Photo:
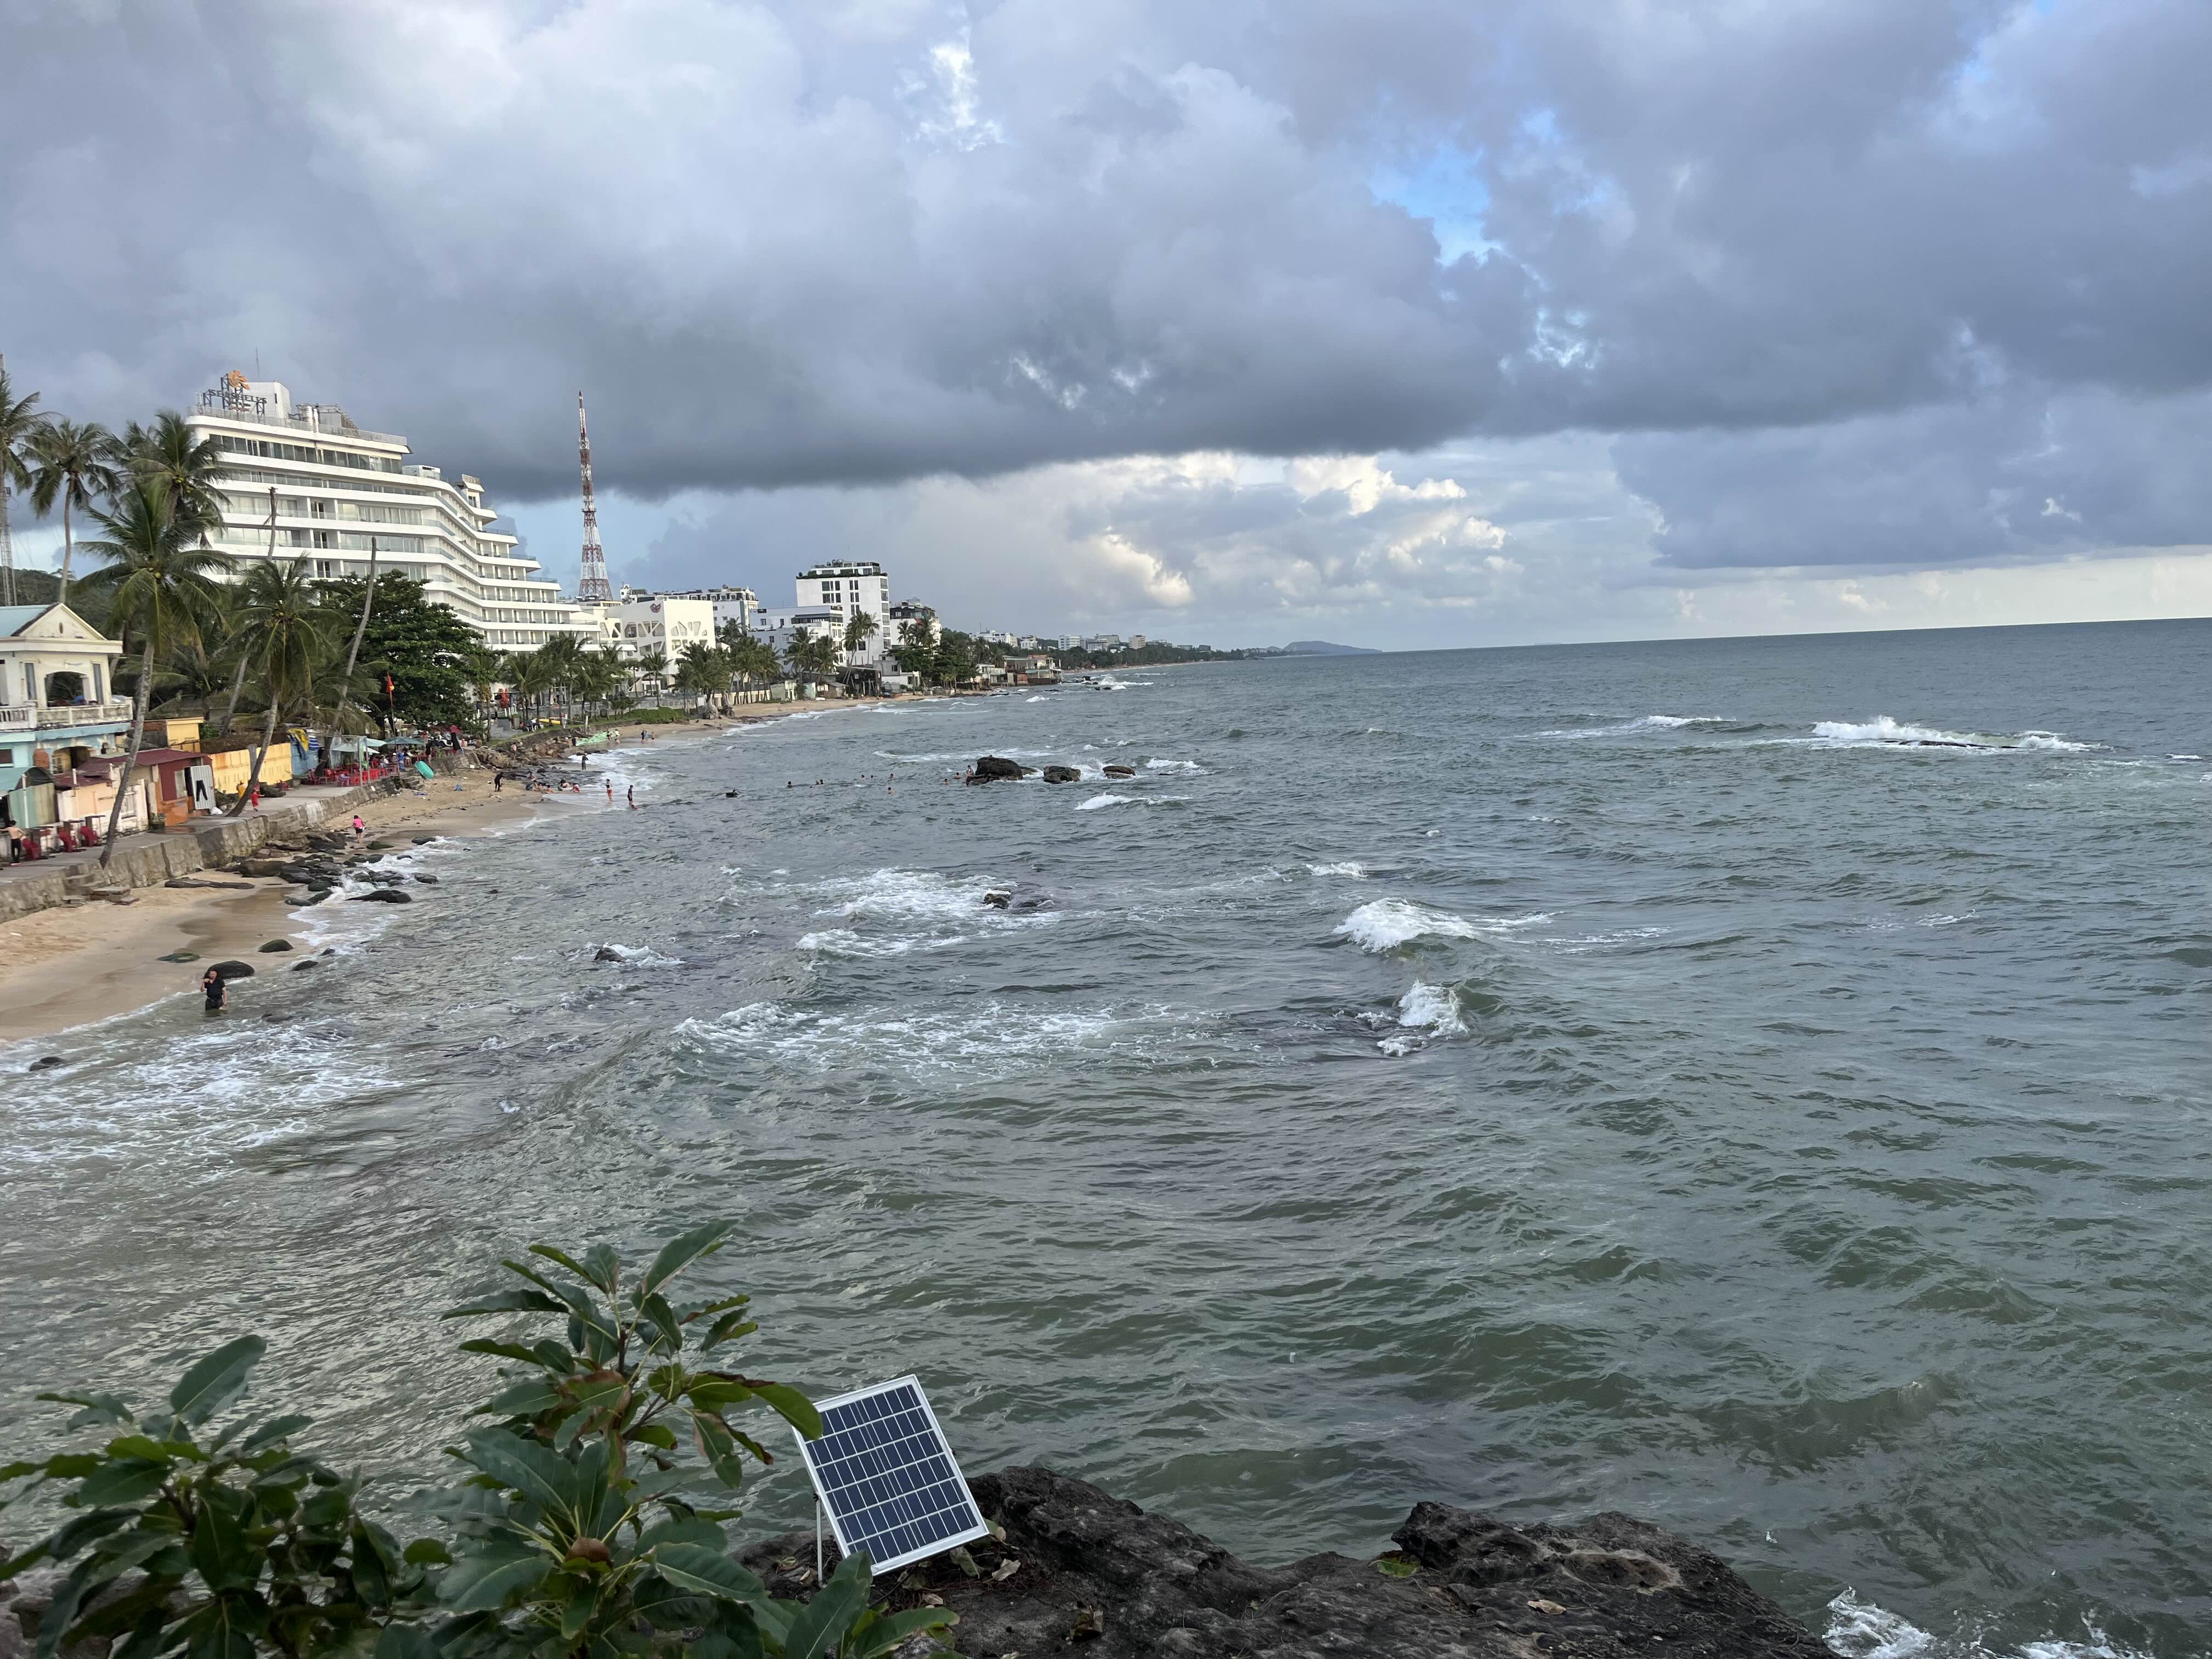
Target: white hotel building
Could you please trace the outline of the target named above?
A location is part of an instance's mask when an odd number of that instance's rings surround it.
[[[421,580],[430,599],[450,607],[489,645],[505,651],[530,650],[565,634],[592,644],[601,636],[602,619],[561,596],[559,584],[538,574],[538,562],[520,554],[517,537],[489,528],[499,515],[484,504],[480,482],[468,474],[448,482],[437,467],[410,463],[404,437],[361,429],[336,405],[295,403],[282,382],[246,380],[234,372],[185,416],[196,438],[214,438],[227,462],[219,483],[224,522],[213,540],[240,561],[271,556],[271,491],[274,495],[274,557],[311,559],[311,574],[319,578],[366,577],[374,537],[378,569]]]

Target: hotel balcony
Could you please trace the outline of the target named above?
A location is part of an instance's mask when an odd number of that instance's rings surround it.
[[[0,732],[33,731],[61,732],[129,723],[133,706],[128,699],[97,703],[60,705],[0,705]]]

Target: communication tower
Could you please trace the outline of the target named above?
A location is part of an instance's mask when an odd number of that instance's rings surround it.
[[[611,601],[613,595],[598,530],[584,394],[579,391],[579,433],[582,489],[583,536],[578,598],[586,603]]]

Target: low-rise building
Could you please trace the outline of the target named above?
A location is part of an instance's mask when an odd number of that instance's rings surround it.
[[[115,693],[112,672],[124,647],[106,638],[65,605],[50,604],[0,608],[0,764],[68,770],[83,758],[119,751],[126,743],[132,704]]]
[[[613,649],[641,672],[664,678],[672,678],[683,649],[692,643],[712,647],[716,640],[714,605],[707,599],[643,595],[637,590],[624,588],[623,599],[580,607],[597,623],[596,644]]]
[[[763,608],[753,589],[736,584],[660,592],[635,589],[625,583],[618,594],[622,600],[660,599],[704,601],[712,605],[714,623],[718,635],[724,627],[734,626],[744,633],[757,633]]]

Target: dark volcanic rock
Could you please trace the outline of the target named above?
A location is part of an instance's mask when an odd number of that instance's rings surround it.
[[[213,970],[224,981],[238,978],[253,976],[257,971],[252,965],[240,961],[228,960],[213,963]]]
[[[1017,781],[1027,774],[1028,770],[1013,760],[993,756],[985,756],[976,761],[969,775],[970,778],[979,781]]]
[[[1136,776],[1135,769],[1127,765],[1117,764],[1109,764],[1102,768],[1104,775],[1110,777],[1127,779]]]
[[[293,964],[291,971],[301,971],[316,968],[319,965],[314,958],[307,958]]]
[[[26,1070],[33,1073],[59,1067],[66,1063],[64,1057],[57,1055],[46,1055],[33,1061]]]
[[[435,885],[440,884],[440,878],[434,875],[424,873],[417,873],[412,878],[417,884]]]
[[[1079,769],[1065,766],[1054,765],[1042,768],[1042,776],[1047,783],[1073,782],[1079,781],[1081,775]]]
[[[1402,1552],[1375,1561],[1322,1553],[1277,1570],[1250,1565],[1178,1523],[1048,1469],[1015,1467],[974,1481],[976,1499],[1006,1535],[969,1546],[975,1577],[944,1556],[878,1581],[878,1592],[893,1607],[914,1606],[933,1595],[961,1617],[951,1637],[961,1652],[975,1655],[1083,1653],[1091,1659],[1140,1659],[1182,1655],[1222,1659],[1317,1659],[1325,1655],[1429,1659],[1833,1659],[1826,1645],[1753,1590],[1710,1552],[1626,1515],[1602,1514],[1577,1526],[1519,1528],[1434,1503],[1420,1504],[1395,1536]],[[813,1562],[811,1533],[762,1544],[742,1558],[781,1594],[802,1594]]]
[[[981,901],[985,907],[1003,909],[1009,908],[1012,896],[1010,892],[1000,890],[991,890],[985,893]]]
[[[620,963],[625,960],[622,953],[611,946],[601,945],[595,951],[593,960],[598,961]]]
[[[349,902],[379,902],[389,903],[409,903],[412,902],[410,895],[393,887],[378,886],[366,892],[350,896]]]
[[[266,942],[258,949],[259,953],[270,954],[290,951],[294,947],[289,941],[280,939]]]

